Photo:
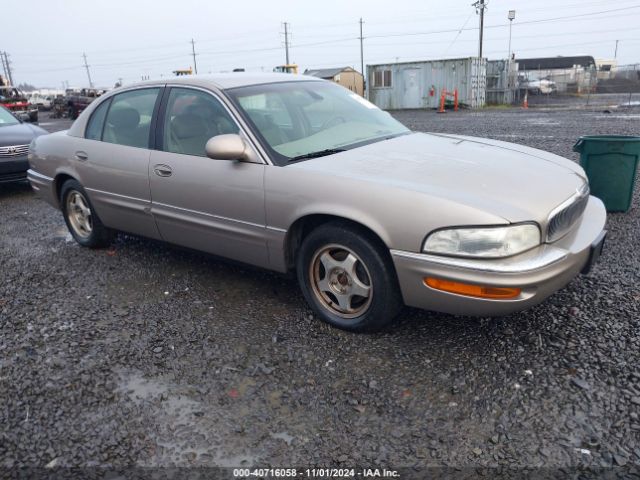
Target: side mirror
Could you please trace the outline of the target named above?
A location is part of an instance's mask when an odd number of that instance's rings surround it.
[[[224,134],[215,136],[208,140],[205,147],[205,152],[208,158],[219,160],[234,160],[252,162],[254,161],[251,154],[251,150],[241,136],[237,134]]]

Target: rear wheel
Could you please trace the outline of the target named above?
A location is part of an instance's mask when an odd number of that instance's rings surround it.
[[[342,222],[335,222],[318,227],[303,240],[297,259],[297,269],[298,279],[306,299],[320,318],[331,325],[347,330],[358,332],[379,330],[392,322],[402,306],[402,302],[393,265],[382,245],[366,231]]]
[[[80,183],[74,180],[68,180],[63,185],[61,189],[60,202],[66,225],[76,242],[83,246],[91,248],[99,248],[108,246],[113,240],[114,236],[114,231],[104,226],[95,212],[91,204],[85,191],[80,184]]]

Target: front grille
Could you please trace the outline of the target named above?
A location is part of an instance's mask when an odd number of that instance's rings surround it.
[[[547,242],[552,242],[557,240],[566,234],[574,225],[583,213],[589,200],[589,189],[586,183],[572,198],[567,201],[567,205],[563,204],[558,207],[558,211],[552,213],[548,223],[547,236]]]
[[[12,157],[25,155],[28,153],[29,145],[4,146],[0,147],[0,158]]]

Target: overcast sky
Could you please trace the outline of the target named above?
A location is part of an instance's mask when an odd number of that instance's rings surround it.
[[[143,0],[23,0],[14,4],[10,18],[5,15],[0,36],[0,48],[10,54],[15,83],[27,82],[42,87],[60,88],[65,80],[72,86],[88,86],[82,55],[86,52],[92,78],[96,86],[111,87],[120,77],[127,83],[139,81],[143,75],[152,78],[171,75],[172,70],[193,66],[190,40],[195,39],[196,59],[199,73],[229,71],[237,67],[258,71],[270,71],[285,60],[283,22],[289,22],[292,35],[290,58],[303,69],[350,65],[360,70],[359,17],[364,19],[364,64],[414,60],[478,56],[478,18],[470,0],[316,0],[155,1]],[[517,11],[513,24],[512,49],[519,58],[546,56],[587,54],[599,58],[614,58],[615,40],[619,39],[618,64],[640,63],[640,0],[592,0],[560,2],[553,0],[489,0],[485,18],[484,56],[494,59],[507,57],[509,34],[508,9]]]

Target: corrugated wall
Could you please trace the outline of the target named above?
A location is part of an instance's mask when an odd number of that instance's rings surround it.
[[[486,104],[510,104],[514,102],[517,85],[518,63],[514,61],[510,62],[507,60],[495,60],[487,62]]]
[[[474,108],[485,106],[486,78],[486,59],[479,59],[475,57],[469,58],[373,65],[367,66],[368,90],[369,100],[381,108],[386,110],[405,109],[436,108],[443,88],[452,93],[457,87],[459,96],[459,102]],[[374,80],[376,71],[384,71],[391,70],[391,86],[376,86]]]

